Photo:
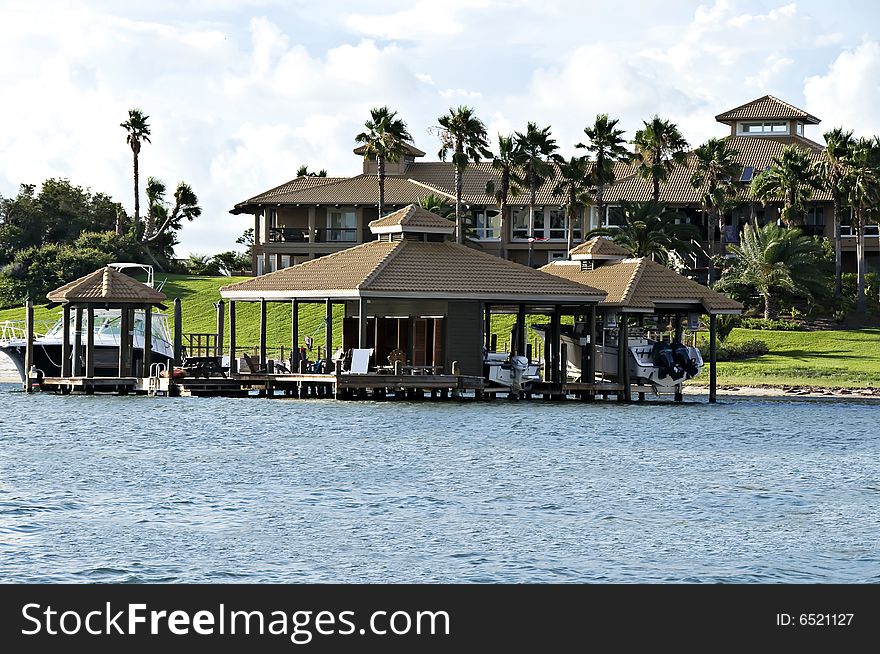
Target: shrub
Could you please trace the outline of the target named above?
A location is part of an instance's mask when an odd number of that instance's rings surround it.
[[[799,323],[782,319],[769,319],[742,317],[739,326],[746,329],[781,331],[804,331],[803,325]]]
[[[717,361],[735,361],[760,356],[769,353],[769,348],[765,342],[757,339],[748,340],[730,344],[724,343],[717,346],[716,353]],[[709,358],[709,344],[704,342],[699,345],[699,349],[704,361],[708,362]]]

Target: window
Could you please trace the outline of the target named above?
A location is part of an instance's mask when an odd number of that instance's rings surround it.
[[[822,207],[809,207],[806,218],[806,225],[812,227],[824,227],[825,223],[824,216],[824,211]]]
[[[281,268],[286,268],[290,266],[291,264],[291,256],[289,255],[281,255]]]
[[[357,218],[354,210],[349,210],[333,209],[328,212],[328,227],[327,242],[357,242]]]
[[[557,207],[543,207],[535,209],[534,220],[534,238],[541,240],[567,240],[567,223],[564,209]],[[528,225],[529,211],[528,207],[515,207],[513,211],[513,239],[525,240],[528,238]],[[578,240],[582,239],[583,231],[579,216],[574,226],[574,239]]]
[[[473,212],[471,218],[471,223],[474,228],[474,232],[473,237],[480,240],[500,240],[500,222],[501,224],[500,212],[494,209],[480,209]]]
[[[789,128],[788,123],[784,121],[763,121],[759,122],[744,122],[738,123],[738,133],[750,135],[761,134],[789,134]]]
[[[798,135],[803,136],[804,134],[804,124],[802,123],[797,123],[796,126],[796,131]]]

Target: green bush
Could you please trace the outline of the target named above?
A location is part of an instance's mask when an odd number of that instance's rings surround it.
[[[805,331],[804,326],[799,323],[782,319],[769,319],[742,317],[739,326],[746,329],[781,331]]]
[[[725,342],[717,346],[716,353],[717,361],[734,361],[746,359],[763,355],[769,353],[769,348],[765,342],[757,339],[752,339],[729,344]],[[708,362],[709,358],[709,344],[704,342],[699,345],[699,349],[704,361]]]

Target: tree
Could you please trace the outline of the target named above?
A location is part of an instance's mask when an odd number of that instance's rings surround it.
[[[503,136],[499,134],[498,139],[499,150],[492,160],[492,168],[499,173],[499,179],[497,185],[494,180],[487,181],[485,191],[487,195],[493,197],[499,207],[500,217],[501,248],[500,257],[506,259],[507,220],[507,203],[509,198],[518,196],[521,192],[525,182],[520,174],[526,159],[525,155],[519,147],[513,135]]]
[[[876,220],[878,216],[878,204],[880,204],[880,139],[876,137],[872,139],[860,138],[853,143],[847,156],[846,162],[848,169],[843,182],[848,191],[848,199],[853,208],[854,226],[856,230],[857,266],[857,312],[861,314],[866,311],[865,280],[866,265],[865,256],[865,225],[871,220]]]
[[[651,121],[643,121],[644,128],[636,132],[635,138],[632,142],[635,147],[633,158],[637,166],[637,172],[641,177],[652,181],[654,202],[658,202],[660,194],[660,183],[667,181],[669,175],[676,166],[684,166],[687,158],[686,151],[688,144],[674,123],[655,115]]]
[[[481,157],[485,158],[490,156],[485,125],[474,113],[473,109],[464,105],[454,109],[450,108],[449,113],[437,118],[440,129],[441,147],[438,156],[443,162],[451,151],[454,171],[456,242],[462,244],[464,235],[461,212],[463,181],[464,172],[470,162],[479,163]]]
[[[595,199],[601,225],[604,221],[604,186],[613,184],[616,178],[614,168],[615,162],[628,160],[630,153],[624,146],[626,142],[622,137],[624,130],[617,128],[618,119],[610,120],[608,114],[598,114],[593,125],[583,128],[588,139],[588,143],[579,143],[574,147],[587,149],[594,157],[594,163],[591,175],[592,182],[596,187]]]
[[[371,118],[365,122],[366,131],[358,134],[355,138],[356,142],[365,145],[364,158],[369,159],[374,158],[377,163],[377,173],[379,188],[379,218],[385,214],[385,183],[386,173],[385,166],[386,162],[396,162],[407,153],[407,143],[413,141],[404,121],[397,117],[397,112],[391,110],[386,106],[371,108]]]
[[[694,172],[691,178],[692,187],[701,192],[701,201],[708,218],[710,253],[714,256],[715,228],[722,229],[721,221],[723,213],[738,193],[734,181],[739,170],[739,165],[735,159],[739,152],[728,146],[726,139],[712,138],[694,150]],[[714,281],[714,264],[710,264],[709,277],[710,284]]]
[[[846,131],[841,127],[837,127],[824,133],[826,145],[819,160],[813,163],[813,169],[818,185],[831,194],[833,205],[833,236],[835,255],[835,297],[842,298],[842,271],[841,226],[842,209],[848,201],[848,190],[844,182],[848,173],[848,167],[847,160],[854,143],[852,130]]]
[[[559,164],[559,174],[552,192],[554,196],[565,197],[565,211],[567,227],[567,251],[570,252],[573,247],[573,240],[574,224],[576,219],[582,219],[583,207],[589,199],[589,163],[586,157],[571,157],[569,161],[564,161]],[[582,227],[582,234],[586,231]]]
[[[454,212],[454,208],[450,203],[449,199],[443,196],[432,193],[429,193],[419,199],[419,207],[443,217],[447,218]]]
[[[773,313],[779,294],[785,292],[804,297],[820,294],[827,283],[827,278],[816,262],[822,256],[821,247],[816,240],[804,235],[799,229],[786,229],[771,222],[759,228],[746,224],[740,245],[729,245],[728,252],[734,255],[734,262],[723,274],[717,285],[719,290],[732,291],[743,287],[756,291],[764,302],[763,314],[765,319],[769,319]]]
[[[308,165],[304,164],[299,166],[296,173],[296,177],[327,177],[327,172],[324,168],[317,172],[309,171]]]
[[[127,131],[126,140],[132,150],[133,162],[134,204],[134,221],[139,230],[140,214],[139,177],[139,158],[142,142],[150,142],[151,131],[148,122],[149,116],[145,115],[139,108],[129,109],[129,119],[119,125]]]
[[[750,189],[752,197],[762,202],[765,206],[771,202],[781,200],[783,205],[780,217],[786,226],[801,226],[805,223],[806,204],[810,199],[816,184],[810,156],[806,151],[793,145],[785,145],[779,156],[772,158],[770,168],[757,174],[752,181]]]
[[[537,128],[536,123],[528,122],[526,132],[515,132],[514,137],[517,148],[521,151],[523,158],[523,177],[529,192],[529,220],[528,229],[529,239],[528,264],[531,268],[535,223],[535,212],[537,188],[547,180],[554,172],[551,162],[558,162],[562,160],[556,152],[558,148],[555,140],[550,135],[550,125],[542,129]]]
[[[608,237],[629,251],[631,257],[648,257],[665,265],[669,264],[671,253],[681,256],[693,253],[693,240],[698,234],[695,226],[687,224],[676,224],[677,214],[671,211],[662,203],[654,201],[642,202],[633,202],[622,200],[620,206],[611,209],[622,223],[619,228],[599,228],[591,231],[587,237],[598,236]]]

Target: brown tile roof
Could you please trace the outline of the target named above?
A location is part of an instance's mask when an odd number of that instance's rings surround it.
[[[51,302],[62,303],[128,304],[138,303],[143,304],[159,304],[166,300],[166,295],[142,283],[121,272],[110,267],[104,267],[66,284],[48,293],[47,297]]]
[[[743,167],[752,166],[756,173],[770,166],[774,157],[780,156],[783,148],[787,145],[794,145],[808,151],[812,159],[816,160],[821,156],[822,146],[804,137],[791,136],[726,136],[727,145],[739,152],[735,159]],[[691,152],[684,167],[679,166],[674,169],[666,183],[660,185],[660,201],[675,205],[699,205],[701,201],[701,193],[691,185],[691,178],[695,170],[695,158]],[[622,199],[641,202],[649,200],[653,197],[651,181],[642,178],[635,174],[619,180],[612,186],[605,189],[605,202],[614,203]],[[738,183],[737,199],[742,202],[750,202],[749,183]],[[830,195],[824,190],[813,190],[812,201],[831,201]]]
[[[745,119],[761,119],[772,120],[797,119],[809,124],[818,124],[820,120],[808,113],[771,95],[767,95],[717,115],[716,120],[730,125],[733,121]]]
[[[631,254],[626,249],[620,246],[610,239],[600,236],[596,236],[573,248],[570,252],[571,257],[592,258],[619,257],[627,257]]]
[[[347,179],[346,177],[332,177],[302,176],[291,180],[251,198],[237,205],[269,203],[279,202],[278,198],[282,198],[287,194],[304,189],[332,183]]]
[[[261,297],[293,297],[303,293],[318,297],[324,292],[335,296],[354,297],[363,293],[388,297],[401,296],[426,296],[454,299],[468,298],[515,301],[538,300],[569,302],[589,302],[598,300],[605,295],[594,288],[512,262],[457,244],[445,242],[429,242],[405,240],[390,242],[373,241],[272,273],[220,288],[221,296],[236,299],[257,299]]]
[[[379,219],[374,220],[369,223],[369,228],[386,228],[395,227],[408,228],[427,228],[433,230],[445,230],[452,234],[455,228],[455,223],[415,204],[408,205]]]
[[[410,155],[417,157],[425,156],[425,152],[419,149],[412,144],[408,143],[404,143],[404,147]],[[354,153],[362,156],[365,154],[367,146],[366,144],[356,147],[353,151]]]
[[[699,304],[710,313],[719,312],[742,311],[743,305],[723,294],[717,292],[675,272],[670,269],[647,258],[637,258],[603,265],[593,270],[581,270],[580,266],[572,263],[558,262],[546,265],[541,269],[564,278],[593,286],[608,293],[602,305],[637,309],[654,310],[662,307],[664,302],[687,304]]]
[[[289,204],[338,204],[342,205],[361,204],[378,204],[379,189],[377,176],[364,174],[349,178],[341,178],[326,184],[302,188],[278,194],[271,198],[270,203]],[[405,205],[418,202],[424,195],[430,194],[430,190],[403,177],[395,176],[387,176],[385,182],[385,205]],[[237,206],[243,207],[251,201]]]

